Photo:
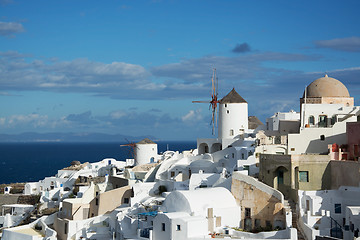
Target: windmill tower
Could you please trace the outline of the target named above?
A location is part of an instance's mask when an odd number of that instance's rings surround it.
[[[219,116],[218,139],[230,139],[234,138],[239,137],[245,133],[248,129],[248,103],[236,92],[234,87],[226,96],[219,101]]]
[[[157,161],[158,151],[157,144],[146,137],[145,139],[144,139],[137,143],[130,143],[119,146],[124,146],[131,147],[130,151],[135,161],[135,165],[141,165],[151,163],[153,163]]]
[[[147,138],[146,138],[141,141],[137,143],[136,142],[135,155],[136,156],[135,163],[136,165],[140,165],[144,164],[153,163],[157,161],[157,152],[158,154],[157,144],[149,139]]]

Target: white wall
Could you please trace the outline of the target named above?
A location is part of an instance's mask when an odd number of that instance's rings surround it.
[[[346,128],[346,122],[338,122],[330,128],[302,128],[299,134],[288,134],[288,153],[291,154],[314,153],[323,153],[328,151],[328,144],[336,143],[339,145],[347,143]],[[323,142],[321,139],[321,135],[325,135],[325,139]]]
[[[220,139],[225,138],[233,138],[242,134],[248,130],[248,103],[228,103],[226,104],[219,104],[219,115],[218,132],[218,136]],[[230,130],[233,130],[233,134],[232,136]]]
[[[135,150],[136,154],[136,165],[140,165],[144,164],[151,163],[151,159],[153,159],[153,162],[156,162],[158,158],[157,152],[158,152],[157,148],[157,144],[136,144]]]

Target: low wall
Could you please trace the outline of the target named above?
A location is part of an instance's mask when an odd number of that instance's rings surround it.
[[[293,239],[297,239],[297,230],[294,228],[287,228],[284,230],[278,231],[264,232],[256,233],[252,233],[237,231],[230,232],[231,236],[233,237],[237,237],[243,239]]]
[[[304,216],[300,217],[299,216],[298,225],[298,226],[303,234],[304,234],[306,239],[309,240],[315,240],[316,236],[321,234],[320,233],[319,230],[316,230],[314,229],[310,226],[304,222],[303,217]]]
[[[279,191],[259,181],[252,177],[236,172],[234,172],[232,177],[235,179],[242,181],[248,184],[252,185],[262,191],[272,196],[273,196],[281,201],[281,203],[284,203],[284,198],[283,194]]]

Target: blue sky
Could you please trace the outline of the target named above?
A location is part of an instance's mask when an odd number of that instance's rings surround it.
[[[359,1],[161,1],[115,1],[69,0],[55,1],[0,0],[0,132],[11,134],[26,132],[95,132],[130,135],[151,135],[164,140],[193,140],[199,137],[211,137],[211,115],[207,104],[193,104],[192,100],[210,100],[212,68],[216,68],[219,81],[219,97],[224,97],[233,87],[249,103],[249,114],[257,116],[261,121],[279,111],[299,110],[299,101],[305,86],[326,73],[344,83],[355,100],[356,105],[360,104],[360,27]]]

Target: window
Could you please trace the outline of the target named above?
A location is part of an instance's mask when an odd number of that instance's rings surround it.
[[[245,218],[251,218],[251,208],[245,208]]]
[[[244,153],[241,153],[241,159],[244,159],[245,157]]]
[[[64,233],[67,234],[68,227],[68,223],[65,223],[64,228]]]
[[[295,151],[295,148],[291,148],[291,151]]]
[[[227,104],[225,104],[225,109],[227,106]]]
[[[98,205],[99,205],[99,199],[97,198],[94,200],[96,201],[95,204]]]
[[[258,228],[261,226],[261,222],[260,219],[255,219],[255,227]]]
[[[232,154],[232,158],[234,159],[235,158],[235,154],[233,152]]]
[[[165,231],[165,223],[162,223],[162,231]]]
[[[179,231],[181,231],[181,225],[177,225],[177,226],[176,230]]]
[[[229,110],[227,110],[227,114],[229,114]]]
[[[266,221],[266,228],[271,228],[272,226],[271,227],[271,222],[270,221]]]
[[[335,206],[335,213],[337,214],[341,214],[341,204],[337,204],[333,205]]]
[[[309,125],[314,125],[315,124],[315,120],[314,116],[310,116],[309,119]]]
[[[309,182],[309,180],[308,171],[299,171],[299,182]]]
[[[175,172],[173,171],[171,171],[171,177],[174,177],[175,176]]]
[[[232,129],[230,129],[230,136],[233,136],[234,134],[234,130]]]
[[[319,117],[319,121],[318,126],[321,127],[327,127],[327,116],[325,115],[320,115]]]
[[[275,144],[281,144],[281,136],[275,136]]]
[[[334,115],[331,119],[331,125],[334,125],[337,121],[336,115]]]
[[[321,141],[324,141],[325,140],[325,136],[323,135],[321,135],[320,138]]]
[[[128,204],[129,202],[129,198],[124,198],[124,204]]]

